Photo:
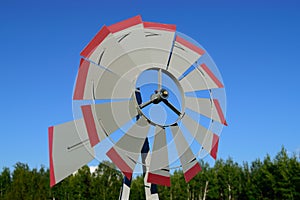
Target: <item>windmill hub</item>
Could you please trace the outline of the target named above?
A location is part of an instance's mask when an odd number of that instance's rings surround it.
[[[149,68],[140,73],[136,81],[136,88],[135,95],[138,106],[139,113],[149,120],[150,123],[155,126],[166,127],[170,126],[177,123],[183,116],[185,111],[184,108],[184,93],[182,88],[177,78],[166,70],[161,68],[153,67],[154,68]],[[163,112],[167,110],[166,118],[163,117]]]
[[[160,94],[161,98],[166,99],[168,98],[169,92],[167,90],[163,89],[160,91]]]
[[[150,98],[154,104],[156,104],[160,103],[163,99],[167,99],[169,95],[169,93],[166,89],[162,89],[158,91],[156,90],[154,94],[152,94]]]

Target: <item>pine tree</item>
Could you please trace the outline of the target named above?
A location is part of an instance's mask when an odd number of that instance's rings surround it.
[[[295,155],[289,156],[286,150],[283,147],[273,160],[268,154],[262,162],[258,159],[249,164],[245,162],[241,167],[230,158],[225,161],[221,159],[216,161],[214,167],[210,167],[207,163],[200,162],[203,170],[186,185],[182,170],[178,170],[171,174],[171,187],[158,186],[158,191],[160,200],[170,199],[173,200],[184,200],[239,199],[243,200],[278,199],[289,199],[293,200],[300,199],[300,165],[299,158]],[[84,166],[75,173],[59,183],[50,189],[49,182],[49,170],[42,167],[39,170],[34,167],[31,171],[26,163],[17,163],[11,173],[8,168],[4,168],[0,174],[0,200],[13,200],[11,199],[24,200],[57,199],[61,200],[76,199],[118,199],[122,182],[123,176],[112,163],[105,161],[100,163],[95,172],[91,174],[88,166]],[[145,199],[143,176],[138,176],[132,179],[130,199]]]
[[[141,175],[139,176],[138,176],[134,178],[133,179],[131,184],[130,199],[134,199],[145,200],[146,197],[145,196],[144,178],[142,175]]]
[[[6,197],[8,196],[10,188],[11,188],[11,177],[9,168],[3,168],[3,170],[1,174],[0,175],[0,199],[7,199]]]

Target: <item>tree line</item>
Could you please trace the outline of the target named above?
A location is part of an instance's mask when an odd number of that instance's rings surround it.
[[[300,164],[298,155],[289,156],[283,147],[272,160],[268,154],[263,160],[257,159],[250,163],[245,162],[240,165],[229,158],[226,160],[218,159],[212,168],[206,163],[201,162],[202,171],[187,184],[185,182],[183,172],[179,170],[175,171],[171,176],[171,187],[158,186],[158,193],[161,200],[167,199],[176,200],[207,200],[214,199],[219,200],[250,199],[287,199],[292,200],[300,199]],[[49,169],[43,167],[30,169],[27,164],[21,163],[17,163],[14,167],[12,173],[9,168],[3,168],[0,174],[0,200],[33,200],[56,199],[66,200],[71,199],[107,200],[114,199],[118,199],[123,177],[119,171],[113,169],[114,165],[107,161],[101,162],[95,172],[91,173],[88,166],[84,166],[80,170],[52,188],[49,187]],[[132,181],[130,199],[134,199],[141,200],[145,199],[143,176],[137,176]]]

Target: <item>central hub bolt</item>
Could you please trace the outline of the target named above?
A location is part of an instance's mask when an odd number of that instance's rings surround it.
[[[161,89],[160,94],[161,98],[166,99],[168,98],[168,94],[169,95],[167,90],[163,89]]]
[[[158,91],[156,90],[154,94],[152,94],[150,98],[151,98],[152,102],[152,103],[156,104],[160,103],[163,99],[167,99],[169,94],[167,90],[163,89],[162,89]]]

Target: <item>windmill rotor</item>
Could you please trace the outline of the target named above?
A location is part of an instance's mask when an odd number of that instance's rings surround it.
[[[182,168],[187,183],[202,169],[198,160],[208,155],[215,160],[217,156],[219,139],[223,126],[227,124],[225,117],[226,109],[226,99],[224,85],[219,71],[211,58],[202,46],[187,36],[177,31],[175,25],[163,24],[152,22],[143,22],[140,15],[109,26],[103,26],[81,53],[81,58],[73,94],[73,121],[50,127],[49,133],[50,175],[51,187],[93,159],[101,160],[110,159],[124,175],[124,179],[122,199],[128,199],[130,182],[134,173],[145,173],[145,184],[152,188],[157,184],[171,186],[170,175],[175,168]],[[154,195],[158,199],[156,189],[146,190],[147,198]]]

